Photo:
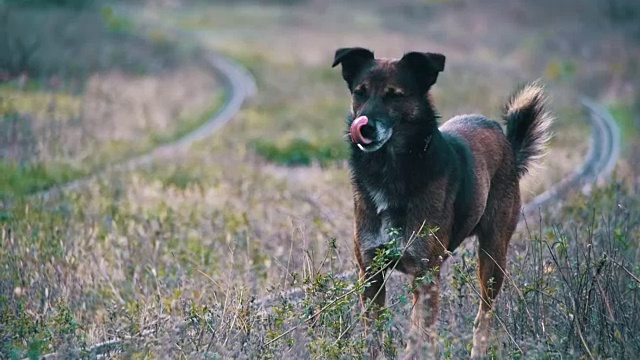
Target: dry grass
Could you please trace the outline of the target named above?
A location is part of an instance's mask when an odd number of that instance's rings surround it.
[[[202,113],[211,113],[221,101],[221,90],[211,72],[202,66],[174,70],[152,76],[130,76],[117,71],[90,76],[82,93],[74,94],[59,90],[26,89],[22,90],[7,86],[0,89],[3,98],[21,119],[20,124],[5,123],[5,131],[12,132],[0,145],[6,160],[37,162],[64,162],[80,165],[93,165],[113,161],[130,153],[150,148],[158,138],[174,135],[188,122],[202,117]],[[27,149],[34,144],[35,148]]]
[[[435,103],[445,118],[464,112],[480,112],[496,117],[515,84],[539,76],[538,51],[546,45],[521,43],[517,35],[526,31],[513,24],[514,38],[489,40],[495,21],[490,12],[466,18],[467,13],[446,11],[439,17],[431,17],[425,28],[406,28],[421,22],[404,17],[406,24],[390,24],[391,9],[373,7],[353,18],[346,7],[332,6],[321,13],[322,1],[296,8],[243,6],[131,11],[149,26],[156,26],[170,34],[188,26],[208,49],[220,49],[247,65],[258,79],[259,96],[214,138],[194,145],[187,154],[161,159],[153,169],[124,174],[110,174],[83,190],[48,202],[16,201],[0,210],[0,315],[0,349],[16,357],[58,350],[62,356],[113,337],[126,338],[123,357],[142,356],[176,358],[361,357],[365,340],[358,317],[357,290],[349,290],[352,284],[331,276],[354,268],[352,253],[352,199],[344,160],[344,116],[348,103],[347,92],[337,70],[328,67],[336,46],[359,44],[371,46],[383,55],[394,56],[409,48],[445,52],[450,60],[434,91]],[[516,235],[514,242],[529,244],[526,253],[512,253],[509,282],[500,298],[494,354],[498,358],[577,356],[632,358],[640,351],[636,347],[638,303],[637,269],[637,185],[616,185],[599,192],[593,198],[577,197],[553,220],[547,216],[528,233]],[[461,252],[450,262],[443,300],[439,340],[443,358],[466,357],[477,300],[473,255]],[[587,134],[580,121],[569,79],[546,78],[559,118],[554,145],[544,167],[526,179],[525,198],[541,190],[549,183],[571,171],[582,160]],[[384,324],[390,353],[402,350],[407,319],[409,290],[395,275],[391,280],[391,313]],[[302,284],[311,284],[300,305],[280,301],[269,315],[259,315],[249,300]],[[258,149],[260,141],[275,145],[282,156],[292,156],[290,144],[301,141],[312,165],[291,168],[268,160]],[[137,78],[116,84],[149,87],[149,95],[161,91],[160,80]],[[127,134],[149,134],[140,121],[129,125]],[[155,125],[172,127],[166,112],[159,111]],[[193,86],[206,90],[198,78],[193,74]],[[325,157],[316,149],[337,149]],[[177,73],[166,73],[164,80],[176,79]],[[375,12],[386,9],[389,19]],[[140,97],[152,104],[152,95]],[[324,307],[321,316],[311,316]]]
[[[514,28],[514,36],[502,41],[512,41],[512,48],[505,49],[504,43],[495,44],[488,39],[491,35],[492,13],[484,11],[477,17],[468,17],[467,11],[474,11],[473,6],[462,13],[443,12],[442,19],[424,24],[412,19],[402,19],[408,28],[395,28],[379,15],[382,10],[398,15],[399,9],[373,6],[366,10],[358,9],[358,16],[351,21],[345,19],[350,7],[328,6],[320,16],[317,3],[284,9],[272,6],[267,12],[253,6],[211,6],[201,8],[191,14],[187,11],[179,11],[177,18],[166,15],[155,21],[172,22],[197,28],[200,38],[212,48],[221,49],[254,70],[262,89],[268,89],[269,93],[258,99],[259,107],[250,117],[249,132],[265,141],[271,141],[277,149],[288,149],[288,145],[300,139],[321,152],[325,143],[335,148],[340,146],[336,130],[341,128],[348,104],[347,93],[337,72],[328,68],[332,54],[337,47],[353,45],[370,46],[380,56],[396,56],[410,49],[424,49],[448,54],[447,67],[434,88],[435,103],[444,119],[463,113],[482,113],[497,119],[505,101],[518,84],[540,77],[548,84],[558,122],[554,128],[557,135],[548,158],[523,184],[523,197],[528,200],[572,171],[576,162],[581,162],[588,148],[588,129],[582,113],[576,106],[578,100],[573,88],[565,83],[574,81],[555,76],[547,77],[544,69],[539,69],[538,52],[546,43],[521,40],[517,43],[521,29]],[[454,28],[450,23],[461,18],[471,20],[458,30],[442,33],[437,28]],[[524,57],[535,60],[531,65],[523,68]],[[265,151],[268,158],[282,159],[271,151]],[[466,35],[472,31],[477,39],[470,42]],[[416,35],[417,29],[436,36]],[[305,148],[300,151],[306,160]],[[265,105],[267,101],[277,108]],[[286,36],[295,32],[295,37]]]
[[[357,291],[349,291],[350,282],[335,280],[330,275],[354,268],[347,242],[350,222],[337,211],[348,209],[348,201],[327,196],[309,199],[302,198],[313,184],[301,188],[292,182],[259,174],[250,166],[236,168],[231,175],[243,179],[240,188],[229,188],[218,180],[228,176],[226,168],[208,164],[202,172],[188,171],[195,177],[190,181],[175,179],[191,165],[113,179],[50,204],[19,204],[3,214],[3,292],[8,299],[7,324],[27,326],[11,342],[16,349],[35,347],[41,351],[79,347],[115,336],[133,336],[126,349],[129,355],[147,353],[152,356],[195,356],[207,349],[220,357],[269,356],[285,353],[306,357],[335,350],[358,356],[363,340],[358,315]],[[532,226],[531,233],[515,237],[528,243],[527,251],[513,254],[509,279],[500,300],[496,354],[500,357],[520,354],[585,354],[576,329],[583,331],[590,352],[630,359],[639,349],[618,346],[634,335],[638,302],[635,279],[624,270],[637,274],[634,240],[638,233],[635,188],[613,186],[589,199],[580,196],[552,222]],[[473,251],[457,254],[448,266],[440,326],[442,351],[456,358],[466,353],[476,301]],[[385,326],[390,337],[389,349],[402,350],[407,319],[409,290],[399,276],[391,279],[390,301],[392,312]],[[248,305],[251,298],[305,283],[312,284],[300,306],[278,301],[272,315],[263,317]],[[314,325],[300,322],[311,313],[331,303]],[[268,342],[295,326],[296,330],[267,346]],[[318,184],[331,180],[328,173],[322,173]],[[69,324],[77,324],[76,330],[65,336]],[[572,301],[580,301],[580,309],[571,309]],[[144,329],[152,329],[143,337],[137,337]],[[62,311],[68,319],[59,324]],[[574,320],[578,311],[584,318]]]

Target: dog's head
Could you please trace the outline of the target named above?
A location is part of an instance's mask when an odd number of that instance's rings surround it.
[[[357,47],[337,49],[332,67],[342,64],[342,75],[352,95],[351,121],[349,128],[351,139],[362,150],[366,152],[377,151],[389,142],[398,142],[407,141],[403,133],[409,136],[428,119],[424,119],[425,112],[431,111],[431,105],[428,98],[428,91],[435,82],[439,73],[444,70],[445,56],[434,53],[408,52],[400,59],[375,59],[372,51]]]

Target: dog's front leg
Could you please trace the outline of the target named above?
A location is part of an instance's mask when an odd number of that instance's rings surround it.
[[[383,329],[381,325],[378,321],[385,306],[386,296],[386,290],[384,284],[384,272],[380,271],[372,274],[364,269],[360,269],[360,274],[361,280],[365,284],[365,288],[361,296],[364,317],[365,335],[368,339],[368,352],[371,359],[377,359],[382,352],[383,336]]]
[[[404,356],[404,359],[431,359],[437,357],[436,325],[440,302],[439,293],[440,279],[439,268],[434,268],[429,270],[421,276],[415,277],[413,283],[413,305],[411,319],[411,326]]]
[[[383,342],[383,328],[380,322],[380,316],[384,310],[386,298],[386,292],[384,284],[384,276],[386,264],[381,264],[376,257],[378,251],[387,241],[381,230],[382,222],[370,200],[356,187],[354,192],[355,206],[355,228],[354,245],[355,255],[360,271],[360,278],[365,287],[361,295],[361,300],[364,310],[365,335],[368,343],[368,351],[371,359],[376,359],[381,354]]]

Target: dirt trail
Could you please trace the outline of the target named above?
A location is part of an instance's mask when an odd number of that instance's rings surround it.
[[[218,54],[210,53],[207,58],[212,71],[218,76],[223,85],[225,93],[225,101],[220,110],[199,127],[193,131],[175,140],[152,149],[146,153],[123,162],[111,165],[105,169],[91,175],[32,195],[33,198],[48,199],[62,191],[71,191],[76,190],[108,172],[121,171],[130,171],[151,165],[155,161],[172,156],[188,149],[191,144],[211,136],[218,129],[230,120],[239,112],[246,100],[254,96],[257,90],[255,81],[251,74],[243,67],[237,63]]]

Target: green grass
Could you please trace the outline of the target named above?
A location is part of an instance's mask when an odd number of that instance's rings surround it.
[[[282,143],[276,143],[265,140],[256,140],[254,145],[256,152],[271,161],[281,165],[292,166],[297,166],[301,165],[308,166],[315,162],[321,165],[327,165],[336,161],[348,159],[349,151],[346,142],[336,142],[312,143],[305,139],[296,138]]]
[[[124,141],[111,141],[102,145],[97,153],[92,156],[82,164],[70,165],[60,163],[44,163],[37,161],[27,161],[6,159],[0,162],[0,197],[21,196],[39,191],[77,179],[95,171],[99,171],[110,164],[120,162],[145,153],[157,146],[169,143],[178,139],[193,131],[203,124],[219,111],[224,102],[225,97],[221,92],[213,98],[210,105],[206,109],[195,114],[188,114],[182,118],[177,120],[177,125],[172,132],[159,134],[151,134],[148,139],[136,142]],[[17,122],[18,127],[28,126],[24,117],[17,114],[27,113],[33,116],[48,118],[54,122],[79,116],[80,102],[80,97],[57,92],[44,92],[40,90],[23,91],[2,87],[0,91],[0,108],[4,126],[14,129],[13,122]],[[53,113],[49,104],[53,101],[57,104]],[[26,141],[36,141],[32,139]]]
[[[262,52],[249,49],[232,48],[227,51],[233,59],[250,69],[256,78],[261,98],[254,104],[242,111],[239,121],[243,134],[235,141],[243,143],[269,162],[287,166],[308,166],[315,163],[325,166],[344,160],[348,157],[348,145],[344,138],[344,126],[349,103],[348,94],[338,71],[322,66],[308,66],[292,63],[284,63],[271,59]],[[295,89],[306,87],[305,92],[297,93]]]
[[[43,90],[41,86],[34,84],[24,89],[18,89],[14,86],[4,84],[0,84],[0,115],[14,112],[23,114],[28,113],[31,117],[42,118],[49,116],[55,111],[55,118],[64,120],[72,118],[76,118],[80,116],[82,100],[81,96],[64,91]],[[54,118],[50,121],[56,121]]]
[[[94,172],[99,170],[111,164],[122,162],[148,152],[161,145],[168,144],[181,138],[200,127],[220,110],[225,100],[225,95],[219,93],[211,101],[211,105],[197,114],[190,114],[182,118],[176,120],[177,126],[173,131],[161,133],[152,133],[146,137],[136,142],[117,140],[113,140],[106,143],[94,154],[88,159],[83,164]]]
[[[20,290],[15,290],[13,295],[18,297],[18,301],[10,305],[9,299],[5,295],[0,295],[0,321],[11,326],[2,330],[9,331],[7,336],[0,339],[0,351],[10,359],[21,359],[25,357],[32,359],[37,359],[49,352],[52,347],[65,346],[84,347],[84,337],[77,321],[73,316],[68,306],[62,301],[55,304],[50,315],[43,319],[35,318],[25,305],[26,301]]]
[[[637,116],[631,106],[623,103],[617,103],[609,106],[608,108],[610,112],[620,129],[623,146],[627,146],[633,143],[637,139],[640,134],[634,116]]]
[[[84,171],[80,170],[68,165],[40,164],[23,164],[0,162],[0,199],[26,195],[32,193],[47,189],[53,186],[65,183],[86,175]]]
[[[60,230],[68,224],[70,212],[60,208],[56,209],[30,208],[18,200],[11,207],[0,210],[0,228],[12,232],[11,236],[3,235],[1,239],[0,259],[2,259],[0,282],[0,352],[12,359],[20,359],[27,357],[34,359],[48,352],[53,348],[71,346],[76,348],[81,347],[84,342],[84,331],[74,313],[74,304],[58,297],[59,293],[50,286],[39,287],[43,280],[54,275],[56,266],[62,265],[66,271],[72,270],[65,259],[68,249],[62,238]],[[19,262],[31,269],[30,273],[20,273],[13,270]],[[34,299],[40,304],[34,307]]]

